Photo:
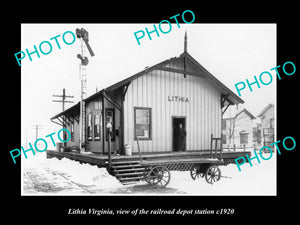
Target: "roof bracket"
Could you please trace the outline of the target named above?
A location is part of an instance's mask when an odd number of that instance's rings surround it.
[[[229,103],[223,111],[222,112],[222,116],[224,114],[230,105]]]
[[[115,107],[121,111],[121,106],[120,106],[109,97],[105,92],[104,90],[103,92],[103,96]]]

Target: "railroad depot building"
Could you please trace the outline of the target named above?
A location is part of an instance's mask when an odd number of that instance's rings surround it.
[[[230,105],[243,103],[243,100],[234,93],[209,72],[186,51],[186,38],[184,51],[180,56],[165,60],[94,94],[85,99],[85,133],[84,141],[87,152],[107,154],[108,150],[108,135],[106,125],[108,121],[112,121],[111,151],[124,154],[124,145],[131,145],[133,153],[138,153],[137,136],[139,140],[140,151],[145,154],[156,153],[171,153],[178,151],[178,129],[180,122],[186,130],[185,151],[194,151],[209,150],[211,146],[211,137],[221,137],[222,131],[222,115]],[[79,149],[80,137],[79,121],[80,115],[80,102],[51,118],[52,121],[66,127],[71,133],[71,140],[66,143],[66,149]]]

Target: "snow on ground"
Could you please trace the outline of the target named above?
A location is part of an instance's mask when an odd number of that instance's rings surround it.
[[[206,182],[205,178],[201,178],[197,180],[193,181],[188,174],[183,175],[185,172],[174,171],[172,174],[174,179],[173,178],[168,186],[182,191],[186,193],[192,194],[209,195],[276,195],[276,176],[275,159],[268,161],[264,161],[259,164],[254,162],[252,168],[248,163],[240,167],[243,171],[239,172],[235,164],[230,164],[226,166],[220,166],[221,174],[223,177],[217,182],[212,185]]]
[[[160,188],[154,187],[142,181],[136,184],[128,185],[123,185],[114,177],[108,174],[105,168],[100,168],[87,164],[81,164],[78,162],[64,158],[60,160],[55,158],[47,159],[44,153],[38,153],[29,159],[22,158],[23,173],[23,188],[22,195],[85,195],[133,195],[227,195],[276,195],[276,158],[274,154],[271,159],[267,161],[260,159],[261,163],[259,164],[256,159],[252,160],[252,167],[247,163],[241,166],[241,173],[235,164],[230,164],[226,166],[220,166],[222,176],[220,180],[212,185],[207,183],[204,177],[196,180],[192,180],[189,171],[171,171],[171,180],[166,188]],[[266,153],[264,158],[269,158]]]
[[[30,159],[22,159],[23,175],[23,194],[27,194],[31,195],[35,193],[40,194],[59,194],[64,195],[91,194],[95,193],[106,194],[124,186],[114,177],[108,174],[106,169],[91,165],[74,161],[66,158],[60,160],[56,158],[46,159],[46,156],[41,153],[39,153]]]

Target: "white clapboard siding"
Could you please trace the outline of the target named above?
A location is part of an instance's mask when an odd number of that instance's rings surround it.
[[[134,140],[134,107],[150,107],[152,110],[152,140],[140,140],[140,147],[142,152],[161,152],[172,151],[172,116],[185,116],[186,120],[187,142],[186,146],[187,150],[206,150],[210,148],[210,135],[212,134],[216,137],[220,137],[221,131],[221,112],[220,103],[221,93],[205,78],[188,75],[184,79],[183,74],[160,70],[153,70],[133,80],[130,84],[125,97],[124,106],[124,144],[130,144],[133,148],[133,152],[137,152],[137,144]],[[168,96],[177,96],[188,97],[189,102],[182,102],[168,101]]]

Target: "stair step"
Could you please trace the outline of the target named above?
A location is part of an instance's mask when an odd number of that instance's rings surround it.
[[[140,161],[134,160],[130,161],[113,161],[112,163],[112,167],[114,175],[121,183],[125,185],[128,184],[133,184],[140,181],[141,180],[145,179],[144,178],[143,174],[144,168],[140,163]]]
[[[140,168],[136,168],[122,169],[114,169],[114,172],[117,173],[127,172],[134,171],[144,171],[144,168],[142,167]]]
[[[123,181],[125,182],[120,182],[124,185],[128,185],[135,184],[140,181],[138,180],[136,181],[125,181],[127,182]]]
[[[113,169],[124,168],[129,168],[127,169],[132,168],[144,168],[139,164],[134,164],[130,165],[124,165],[112,166]]]
[[[138,180],[142,180],[143,178],[143,176],[138,176],[140,177],[133,177],[119,178],[117,179],[121,182],[126,181]]]
[[[111,164],[113,165],[128,164],[138,164],[141,162],[139,161],[112,161]]]
[[[134,173],[127,173],[119,174],[115,174],[116,177],[122,177],[127,176],[125,177],[129,176],[131,177],[132,176],[143,176],[143,172],[136,172]]]

